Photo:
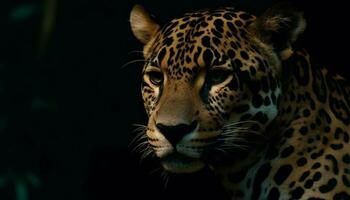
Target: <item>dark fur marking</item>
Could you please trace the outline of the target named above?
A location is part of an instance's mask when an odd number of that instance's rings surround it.
[[[329,179],[327,183],[324,185],[320,186],[319,190],[321,193],[325,193],[329,192],[334,189],[337,184],[337,180],[334,178],[330,178],[332,179]]]
[[[291,173],[293,169],[294,168],[290,165],[284,165],[280,167],[277,171],[273,178],[275,182],[277,185],[281,185],[288,177]]]
[[[326,159],[331,161],[332,162],[332,166],[333,172],[337,175],[339,172],[338,163],[336,159],[333,155],[329,154],[328,153],[325,157]]]
[[[267,164],[262,165],[257,172],[253,183],[253,191],[251,199],[254,200],[258,199],[262,191],[261,190],[261,185],[266,178],[268,177],[271,170],[271,165],[269,163],[265,163]]]
[[[279,188],[273,187],[269,192],[267,199],[268,200],[278,200],[280,196],[280,193],[278,189]]]

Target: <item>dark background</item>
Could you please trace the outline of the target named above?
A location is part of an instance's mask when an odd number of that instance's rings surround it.
[[[127,62],[142,58],[140,53],[134,52],[142,50],[142,45],[133,37],[129,27],[128,17],[132,6],[137,3],[144,5],[159,22],[165,22],[186,12],[202,8],[213,8],[228,5],[241,8],[258,15],[276,1],[246,0],[174,0],[170,1],[74,0],[0,0],[0,200],[26,200],[39,199],[52,200],[61,199],[88,200],[107,199],[184,199],[223,199],[224,197],[213,175],[207,171],[189,176],[171,176],[166,187],[158,171],[152,172],[157,168],[157,164],[147,160],[140,164],[137,155],[130,153],[131,149],[128,145],[135,134],[132,132],[134,123],[145,124],[147,120],[142,105],[140,93],[140,79],[141,63],[130,64],[121,69]],[[348,68],[349,51],[348,6],[346,1],[301,1],[291,1],[303,10],[308,21],[307,30],[299,40],[319,62],[348,78]]]

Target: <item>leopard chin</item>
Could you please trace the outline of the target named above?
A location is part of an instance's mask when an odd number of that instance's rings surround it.
[[[178,174],[189,173],[193,173],[199,171],[205,167],[205,164],[200,160],[195,158],[191,158],[178,153],[173,153],[169,155],[168,155],[163,158],[161,158],[161,163],[164,169],[168,172]]]

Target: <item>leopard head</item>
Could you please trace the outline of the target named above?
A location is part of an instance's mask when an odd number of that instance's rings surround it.
[[[264,144],[269,136],[265,128],[278,116],[278,103],[282,92],[280,84],[281,62],[292,54],[291,44],[305,28],[305,21],[301,13],[283,6],[279,6],[269,9],[261,17],[256,17],[248,13],[230,8],[225,8],[213,10],[204,10],[186,14],[182,17],[173,20],[163,26],[158,25],[142,7],[137,5],[131,11],[130,19],[132,31],[138,40],[144,44],[143,54],[146,61],[142,73],[142,95],[145,109],[149,117],[146,133],[149,145],[160,160],[164,170],[175,173],[188,173],[197,171],[208,165],[214,165],[213,160],[223,154],[228,153],[235,158],[242,151],[249,151],[253,148]]]

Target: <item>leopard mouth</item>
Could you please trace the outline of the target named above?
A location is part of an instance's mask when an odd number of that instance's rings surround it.
[[[198,159],[189,157],[178,153],[173,153],[171,154],[166,156],[162,158],[161,159],[161,163],[164,169],[169,172],[174,173],[180,174],[181,173],[191,173],[196,172],[200,170],[205,167],[204,163]]]

